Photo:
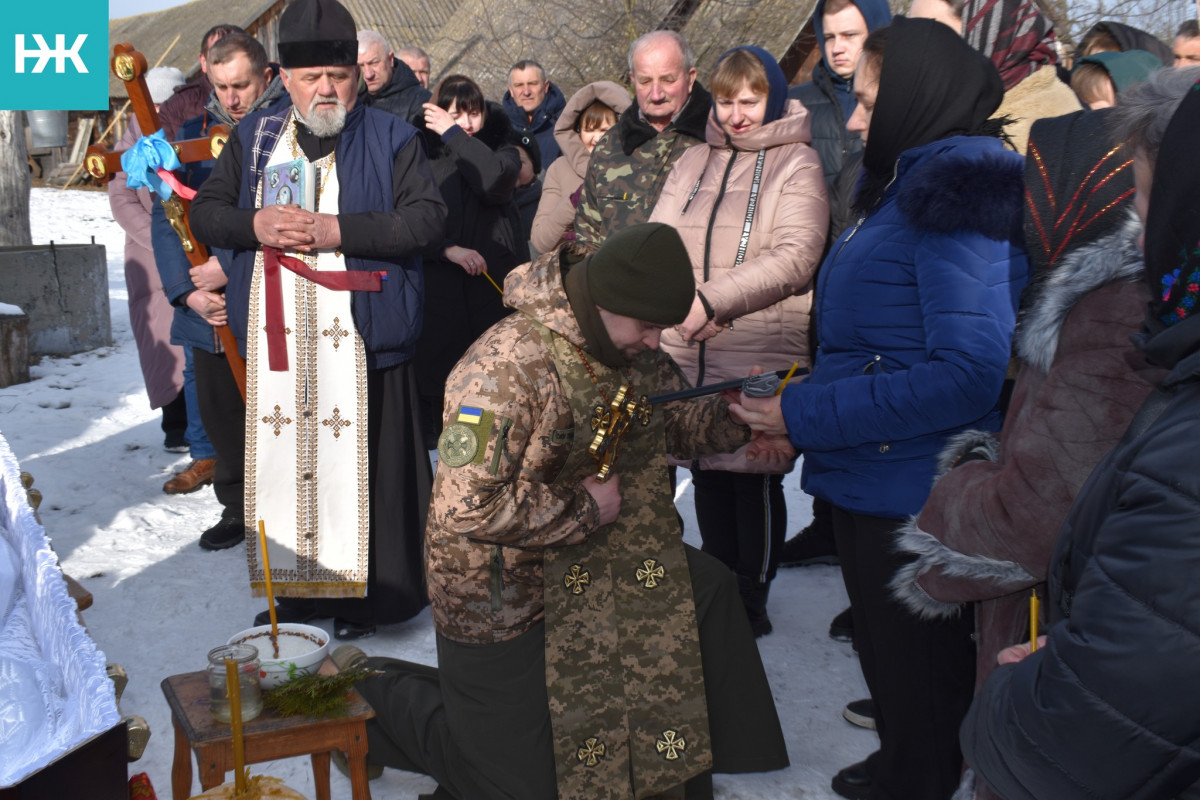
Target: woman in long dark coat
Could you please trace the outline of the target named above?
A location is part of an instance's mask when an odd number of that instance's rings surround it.
[[[468,77],[451,74],[436,86],[433,101],[424,105],[425,140],[434,176],[449,211],[443,244],[425,258],[425,298],[423,330],[417,346],[416,362],[421,399],[423,431],[428,449],[433,449],[441,429],[443,385],[452,367],[476,338],[510,311],[502,305],[500,288],[511,268],[528,260],[528,247],[523,235],[514,196],[521,164],[517,149],[507,142],[511,124],[499,105],[487,103],[478,85]]]

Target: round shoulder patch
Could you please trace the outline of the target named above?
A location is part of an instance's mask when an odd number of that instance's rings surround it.
[[[478,446],[478,438],[474,430],[469,426],[463,423],[453,423],[442,431],[438,441],[438,450],[439,460],[449,467],[460,467],[469,463],[476,457]]]

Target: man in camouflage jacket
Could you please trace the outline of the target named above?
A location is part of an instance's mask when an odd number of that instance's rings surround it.
[[[492,328],[465,355],[447,381],[446,420],[427,533],[429,589],[437,636],[439,670],[378,657],[366,662],[382,672],[358,685],[377,713],[368,729],[370,762],[431,774],[441,784],[437,798],[620,799],[712,796],[710,772],[762,771],[787,766],[786,752],[767,681],[730,573],[719,562],[682,544],[667,478],[666,452],[686,457],[735,449],[747,441],[748,431],[732,421],[720,396],[649,406],[645,397],[684,387],[679,371],[657,348],[660,330],[685,318],[694,294],[690,263],[677,233],[667,225],[645,223],[616,234],[586,259],[561,250],[514,270],[505,281],[505,302],[518,311]],[[617,453],[604,481],[599,478],[593,424],[620,427],[621,409],[630,411],[620,441],[604,440],[598,449]]]
[[[691,50],[680,33],[659,30],[643,35],[631,45],[629,56],[629,75],[635,91],[636,103],[628,107],[593,150],[581,193],[574,226],[576,240],[597,245],[612,233],[648,220],[674,162],[691,146],[705,142],[705,129],[712,102],[711,94],[698,83]]]

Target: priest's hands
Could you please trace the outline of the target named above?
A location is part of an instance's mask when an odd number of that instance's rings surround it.
[[[607,525],[616,521],[619,516],[621,507],[621,498],[619,490],[620,475],[613,474],[606,482],[600,483],[595,476],[589,476],[582,481],[582,486],[590,494],[597,504],[599,511],[599,526]]]
[[[209,324],[215,327],[220,327],[227,324],[227,319],[225,299],[223,295],[198,289],[186,295],[185,301],[189,308],[206,320]]]
[[[307,252],[324,249],[335,249],[341,246],[340,226],[336,215],[308,212],[295,205],[271,205],[258,210],[254,217],[254,233],[260,243],[280,249]]]
[[[475,276],[487,271],[487,264],[482,255],[473,249],[453,245],[444,249],[443,256],[448,260],[462,267],[469,274]]]
[[[208,292],[216,292],[227,285],[228,278],[215,256],[211,256],[204,264],[192,267],[189,272],[193,285],[198,289]]]

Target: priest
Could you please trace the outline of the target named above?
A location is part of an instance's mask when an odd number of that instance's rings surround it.
[[[357,105],[357,31],[351,14],[336,0],[294,0],[282,14],[279,29],[280,75],[293,104],[283,109],[248,114],[234,130],[211,175],[192,205],[192,230],[203,243],[234,250],[226,296],[229,322],[247,356],[246,520],[264,522],[280,621],[334,617],[336,637],[350,639],[373,635],[377,626],[415,616],[427,602],[422,565],[422,540],[431,481],[430,468],[417,427],[411,361],[422,318],[421,251],[442,238],[446,212],[414,128],[392,115]],[[312,181],[311,207],[283,203],[275,182],[281,177]],[[263,592],[262,552],[249,551],[252,589]]]

